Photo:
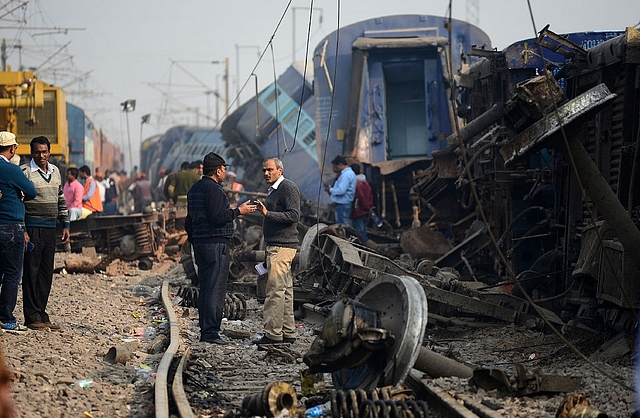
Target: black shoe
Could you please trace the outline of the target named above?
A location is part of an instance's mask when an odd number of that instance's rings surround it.
[[[252,341],[252,344],[264,345],[267,344],[281,344],[284,342],[282,341],[272,340],[265,335],[262,338],[258,339]]]
[[[297,338],[292,337],[290,338],[284,337],[283,340],[284,343],[292,344],[295,343],[296,339]]]
[[[203,342],[221,345],[225,345],[230,343],[226,340],[220,337],[217,338],[214,338],[202,339],[199,341]]]

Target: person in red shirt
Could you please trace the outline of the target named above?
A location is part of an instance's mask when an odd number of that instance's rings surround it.
[[[353,228],[359,233],[365,244],[368,240],[368,237],[366,229],[370,218],[369,214],[373,206],[373,198],[371,186],[368,183],[364,174],[360,174],[360,168],[359,164],[352,164],[350,168],[355,172],[357,181],[356,186],[354,205],[350,216]]]

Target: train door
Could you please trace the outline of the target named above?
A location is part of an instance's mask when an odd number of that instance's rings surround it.
[[[423,61],[414,62],[384,63],[383,68],[386,104],[387,146],[387,160],[427,155],[427,119],[424,68]]]

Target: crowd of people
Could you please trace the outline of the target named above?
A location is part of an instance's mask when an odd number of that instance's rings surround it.
[[[170,169],[161,169],[158,173],[158,183],[153,186],[146,173],[138,172],[135,166],[130,177],[126,171],[105,170],[104,174],[98,167],[92,177],[92,169],[86,165],[78,168],[74,167],[67,168],[63,192],[71,221],[82,219],[92,216],[128,215],[134,213],[144,213],[155,208],[169,206],[186,207],[186,197],[188,190],[202,177],[203,161],[195,161],[190,163],[185,161],[181,165],[181,170],[173,174]]]

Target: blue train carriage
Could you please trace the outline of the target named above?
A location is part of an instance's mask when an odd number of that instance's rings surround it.
[[[316,100],[317,152],[320,157],[326,152],[328,162],[339,153],[363,164],[368,178],[376,195],[375,204],[385,218],[388,206],[395,215],[395,227],[412,221],[412,205],[408,198],[412,180],[412,171],[426,168],[430,165],[432,152],[446,147],[446,139],[454,130],[455,116],[450,103],[452,78],[461,68],[464,57],[471,61],[479,58],[467,56],[473,44],[491,49],[489,36],[474,25],[453,19],[449,30],[449,18],[421,15],[399,15],[375,18],[352,24],[332,33],[320,42],[314,52],[314,93]],[[324,181],[331,181],[334,176],[327,161],[324,168]]]
[[[544,68],[549,69],[561,86],[565,87],[564,77],[571,67],[575,67],[575,59],[586,59],[586,51],[608,40],[622,35],[624,31],[596,31],[555,34],[547,26],[540,31],[539,37],[516,41],[501,51],[473,48],[470,55],[483,58],[469,66],[460,74],[458,96],[460,116],[469,121],[485,112],[492,104],[508,100],[515,91],[516,85],[541,73]]]
[[[158,178],[158,170],[163,169],[169,169],[173,172],[179,171],[181,163],[185,161],[190,162],[202,160],[207,153],[215,152],[222,156],[230,165],[235,166],[235,161],[227,154],[226,145],[222,139],[220,131],[212,128],[188,126],[174,126],[160,136],[153,136],[146,139],[141,143],[139,172],[143,172],[147,174],[152,184],[157,184]]]
[[[277,79],[225,119],[221,127],[222,137],[229,146],[228,153],[236,160],[245,174],[238,177],[248,191],[266,191],[268,186],[264,181],[261,169],[263,160],[270,157],[280,157],[285,165],[285,176],[298,184],[302,197],[315,203],[319,200],[322,207],[330,202],[326,193],[320,193],[321,178],[316,143],[316,133],[314,116],[315,108],[312,88],[313,72],[312,63],[308,62],[305,76],[304,60],[292,64]]]

